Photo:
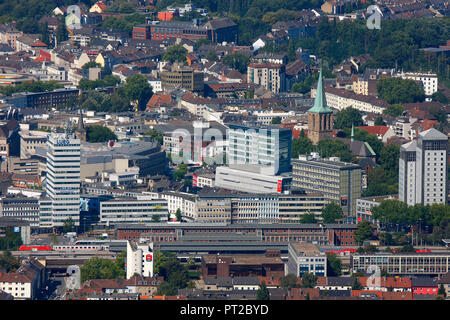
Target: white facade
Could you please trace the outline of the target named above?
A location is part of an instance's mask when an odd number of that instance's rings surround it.
[[[171,192],[163,193],[161,195],[162,198],[167,200],[168,208],[168,212],[173,216],[177,211],[179,209],[181,213],[183,218],[187,218],[189,220],[194,220],[196,213],[196,206],[195,195],[187,193]]]
[[[402,145],[400,150],[399,169],[399,200],[411,205],[418,203],[425,205],[430,205],[434,203],[447,203],[447,157],[448,137],[444,134],[433,128],[420,133],[417,142],[415,141]]]
[[[127,248],[126,269],[127,279],[130,279],[136,273],[142,276],[147,277],[153,277],[154,267],[153,242],[147,243],[138,243],[127,241]]]
[[[403,79],[410,79],[416,81],[420,81],[422,84],[425,94],[425,95],[429,96],[438,91],[438,79],[437,74],[429,73],[423,73],[403,72],[398,75]]]
[[[337,109],[338,110],[342,110],[351,107],[360,111],[369,113],[373,113],[382,114],[385,108],[383,106],[377,105],[371,102],[362,100],[365,96],[360,95],[361,97],[361,101],[355,98],[349,97],[342,95],[336,94],[326,91],[326,97],[327,105],[331,108]],[[311,97],[315,99],[316,89],[311,89]]]
[[[70,218],[74,221],[75,226],[79,226],[80,210],[80,140],[71,134],[65,133],[61,134],[53,133],[48,137],[47,164],[47,184],[46,188],[47,194],[52,203],[52,212],[51,227],[63,226],[65,221]]]
[[[283,112],[265,111],[261,111],[259,112],[255,112],[252,114],[257,116],[257,122],[258,122],[264,125],[270,125],[272,124],[272,120],[277,117],[281,118],[281,120],[283,120],[290,117],[295,116],[295,111]]]
[[[112,225],[120,223],[148,223],[153,222],[154,216],[159,216],[160,220],[163,221],[167,220],[168,211],[167,210],[167,201],[163,199],[155,199],[150,196],[149,197],[129,198],[118,198],[111,200],[100,202],[100,222],[108,225]]]
[[[415,140],[406,144],[402,145],[400,150],[399,165],[399,200],[404,202],[410,205],[414,205],[416,202],[416,152],[417,144]]]
[[[418,137],[416,153],[416,203],[421,203],[425,205],[436,203],[447,203],[447,155],[448,137],[444,134],[433,128],[428,130],[421,132]]]

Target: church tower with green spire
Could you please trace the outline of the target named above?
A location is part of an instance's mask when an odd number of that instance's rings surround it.
[[[315,99],[313,107],[308,110],[308,137],[314,145],[318,144],[320,140],[332,137],[333,123],[333,111],[327,106],[325,92],[323,87],[322,72],[321,68],[320,71],[316,93]]]

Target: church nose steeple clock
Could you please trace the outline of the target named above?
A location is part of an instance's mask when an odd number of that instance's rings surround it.
[[[320,71],[317,88],[316,95],[313,107],[308,110],[308,137],[314,145],[318,144],[320,140],[332,137],[333,123],[333,111],[327,106],[325,92],[323,87],[322,78],[322,68]]]

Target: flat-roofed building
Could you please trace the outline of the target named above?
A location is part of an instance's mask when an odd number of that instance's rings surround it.
[[[175,64],[170,71],[162,71],[160,75],[161,81],[161,86],[163,90],[164,90],[170,87],[175,88],[183,88],[195,92],[203,92],[204,88],[204,73],[187,66],[182,66],[178,64]]]
[[[157,215],[161,221],[167,221],[168,219],[167,200],[163,199],[156,199],[150,196],[136,197],[138,198],[126,197],[116,198],[114,199],[100,202],[100,223],[110,226],[125,223],[147,223],[154,222]]]
[[[325,199],[339,204],[342,208],[345,216],[356,216],[356,200],[361,197],[362,183],[361,167],[355,164],[342,162],[335,158],[325,159],[321,159],[316,155],[310,156],[301,156],[297,159],[292,159],[292,187],[306,190],[307,192],[323,194]]]
[[[298,277],[302,277],[306,273],[310,273],[323,277],[327,275],[327,258],[325,254],[326,253],[322,253],[317,245],[310,243],[289,243],[288,247],[288,251],[289,255],[287,266],[287,274],[293,274]]]
[[[360,271],[367,272],[369,266],[376,266],[392,275],[444,275],[449,271],[450,265],[450,253],[417,253],[386,253],[364,254],[352,254],[350,262],[350,266],[353,273]]]

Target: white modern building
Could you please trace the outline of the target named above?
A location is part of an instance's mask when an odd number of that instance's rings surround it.
[[[448,159],[447,155],[448,141],[448,136],[433,128],[430,129],[419,133],[417,141],[410,142],[401,146],[399,164],[399,200],[411,205],[418,203],[425,205],[436,203],[447,203],[447,173]]]
[[[447,183],[448,159],[447,155],[448,141],[448,136],[433,128],[420,133],[417,141],[416,158],[416,203],[421,203],[425,205],[436,203],[447,203]]]
[[[438,79],[437,74],[432,73],[428,73],[406,72],[402,72],[397,75],[403,79],[410,79],[416,81],[420,81],[422,84],[425,94],[425,95],[429,96],[438,91]]]
[[[122,197],[109,200],[100,202],[100,222],[109,226],[122,223],[148,223],[153,222],[157,215],[161,221],[167,221],[168,212],[167,207],[167,200],[163,199],[156,199],[152,196],[138,196],[137,198],[131,197]]]
[[[416,202],[416,157],[417,141],[412,141],[405,144],[400,147],[399,168],[399,200],[408,204],[409,205],[414,205]]]
[[[144,242],[138,242],[127,241],[127,250],[126,267],[126,271],[127,279],[132,278],[134,274],[138,274],[145,277],[153,277],[154,269],[154,261],[153,242],[148,243]]]
[[[80,140],[76,138],[74,134],[66,132],[66,133],[51,133],[48,138],[46,191],[48,197],[51,201],[51,224],[47,227],[62,227],[65,221],[71,218],[75,225],[79,227],[80,213]]]
[[[325,253],[321,253],[317,245],[309,243],[289,243],[288,248],[288,253],[287,274],[293,274],[298,277],[302,277],[306,273],[312,273],[317,276],[321,276],[323,277],[327,275],[327,259]]]

